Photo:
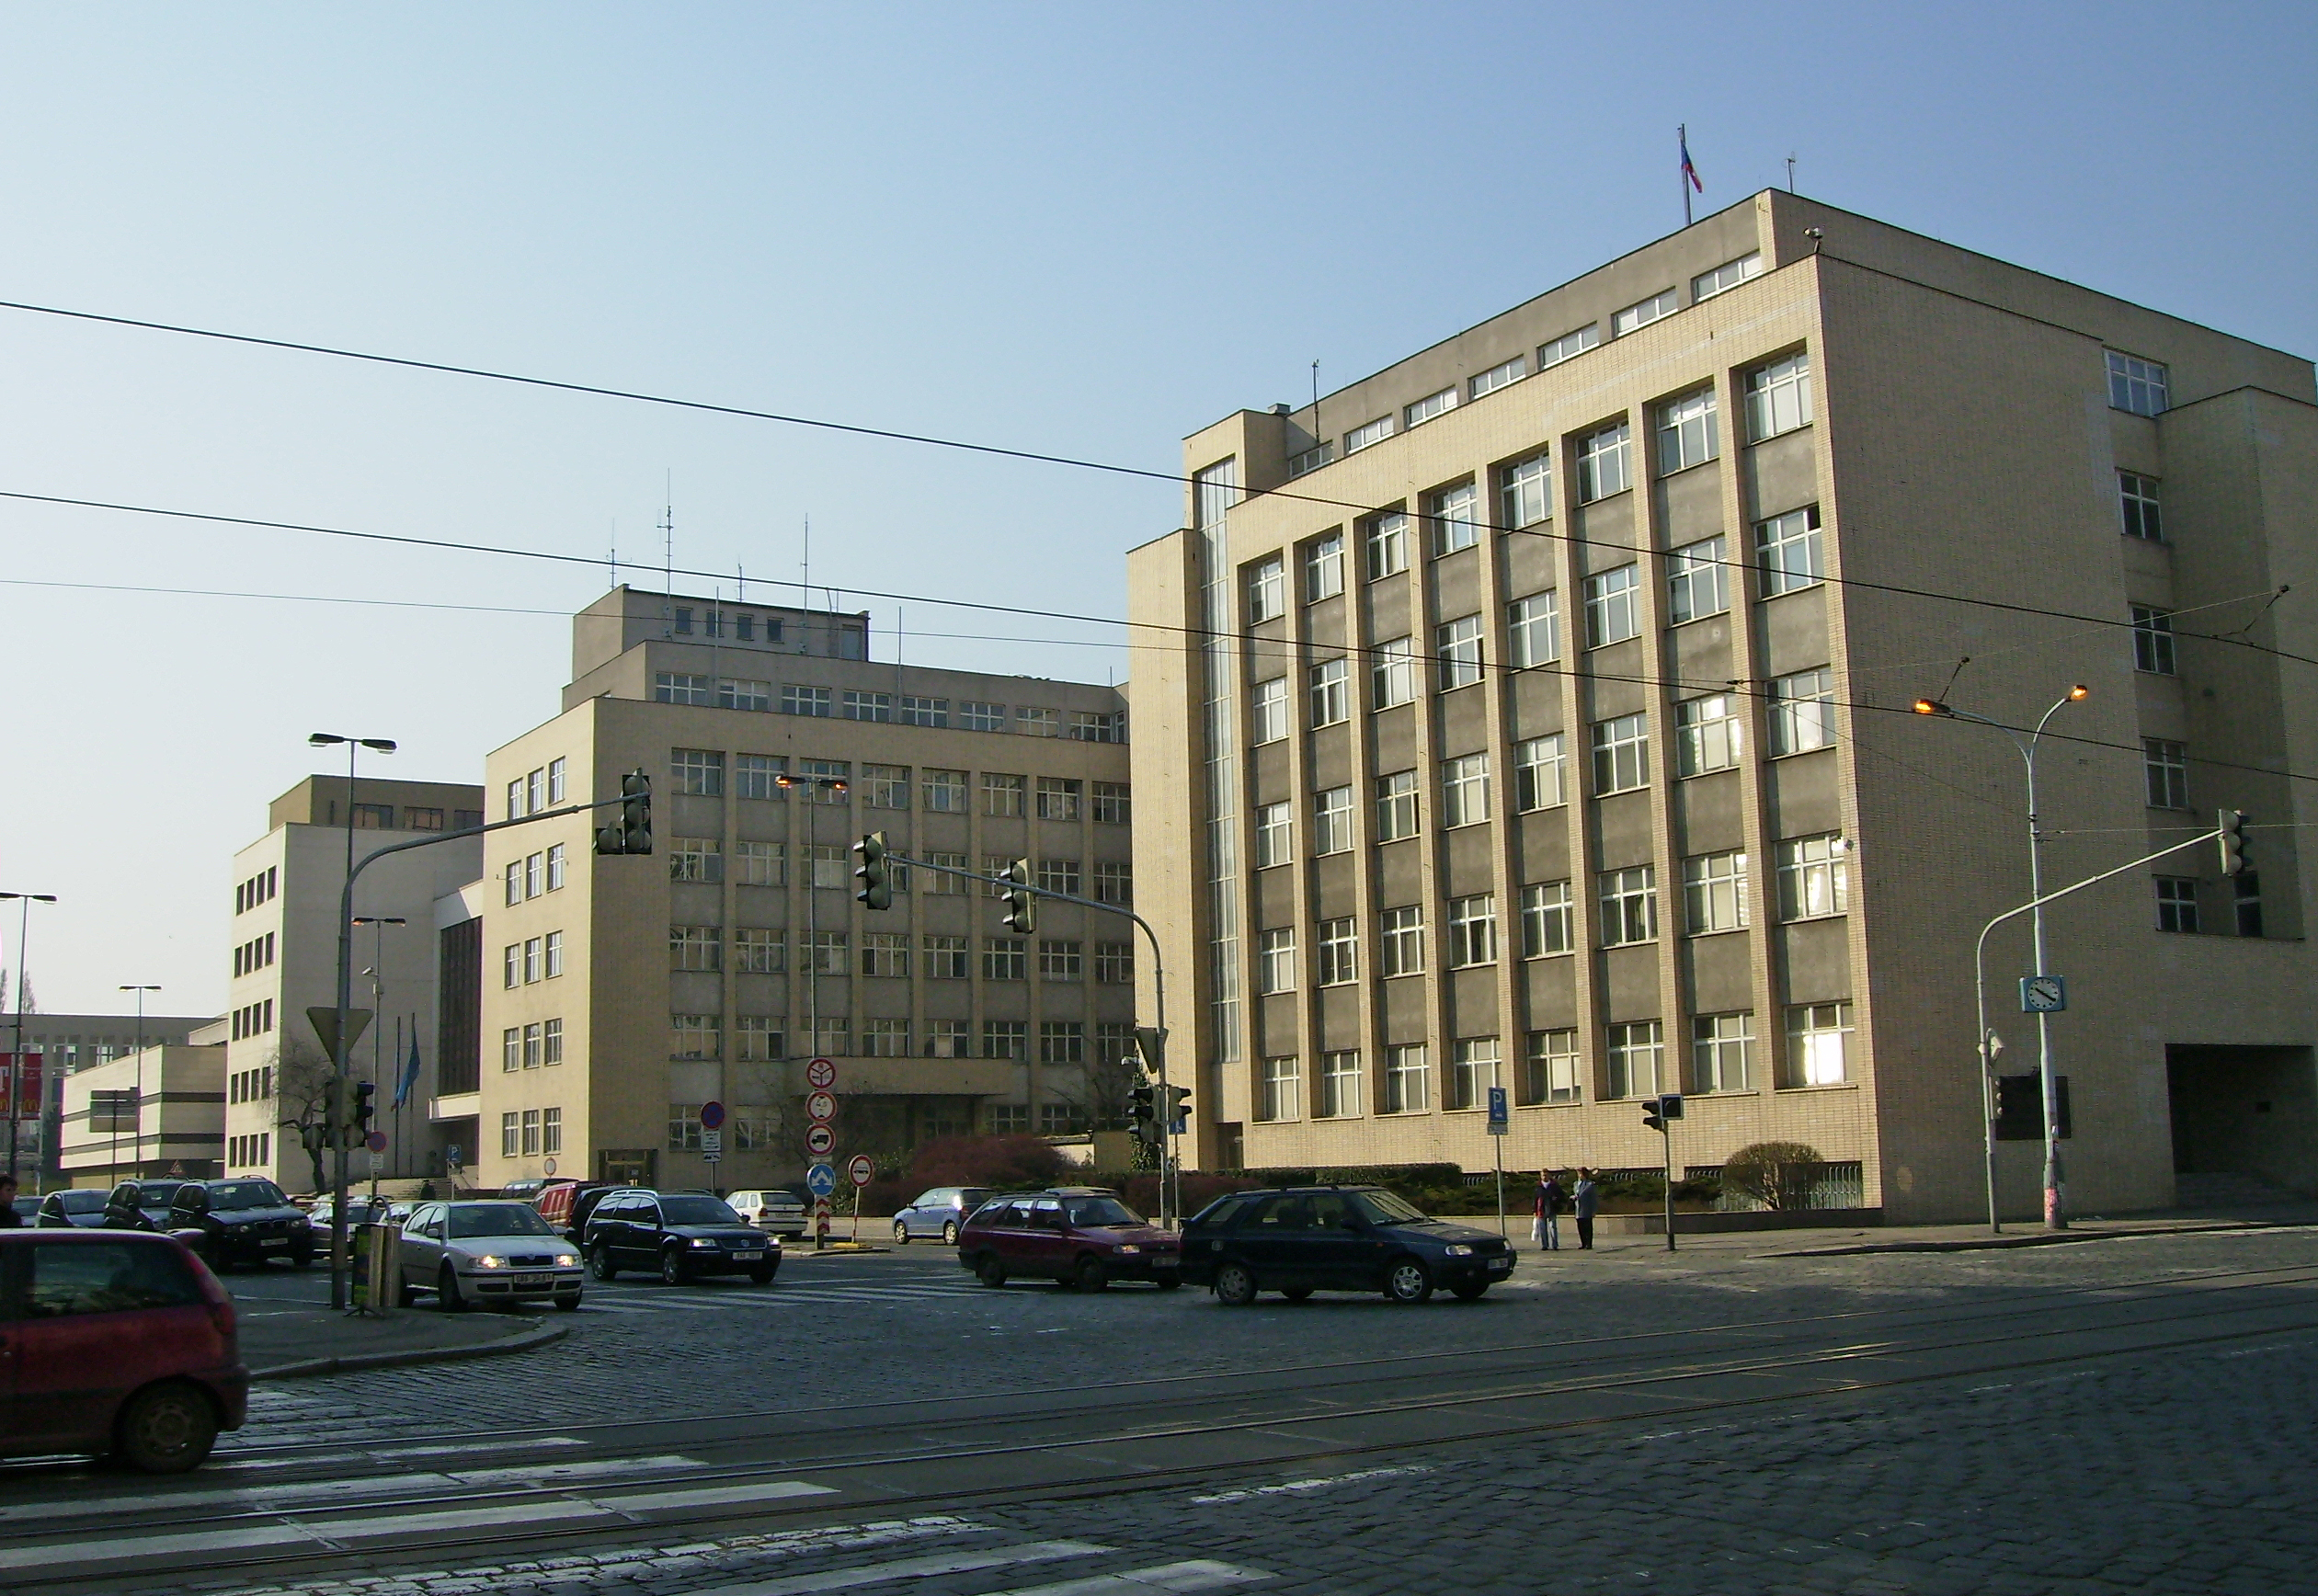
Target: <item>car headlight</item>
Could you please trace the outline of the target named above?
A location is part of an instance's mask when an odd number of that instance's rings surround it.
[[[506,1260],[497,1255],[481,1255],[472,1260],[477,1267],[488,1270],[494,1270],[506,1267]]]
[[[556,1265],[560,1267],[576,1267],[580,1263],[580,1260],[577,1254],[565,1253],[556,1255],[555,1260]]]
[[[1466,1244],[1450,1244],[1444,1249],[1448,1257],[1467,1257],[1473,1255],[1474,1249],[1472,1246]]]
[[[1121,1244],[1117,1248],[1117,1252],[1123,1255],[1136,1255],[1140,1253],[1143,1249],[1138,1244]]]
[[[707,1237],[693,1237],[690,1244],[692,1248],[714,1248],[718,1245],[714,1238]]]

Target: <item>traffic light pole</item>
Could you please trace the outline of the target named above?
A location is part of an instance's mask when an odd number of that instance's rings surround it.
[[[494,832],[628,804],[632,794],[589,804],[570,805],[498,822],[440,833],[382,848],[351,863],[342,890],[338,916],[336,1018],[332,1036],[325,1039],[332,1066],[325,1131],[333,1146],[330,1257],[332,1309],[342,1311],[347,1307],[348,1285],[347,1212],[348,1197],[348,1116],[349,1089],[347,1041],[351,1003],[352,966],[352,904],[357,878],[372,863],[392,855]]]

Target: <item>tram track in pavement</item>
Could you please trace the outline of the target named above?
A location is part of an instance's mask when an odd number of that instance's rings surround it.
[[[90,1544],[52,1522],[18,1533],[54,1503],[1,1507],[0,1590],[45,1596],[114,1589],[162,1560],[199,1555],[205,1578],[443,1553],[445,1543],[485,1547],[491,1558],[538,1555],[611,1535],[700,1532],[704,1525],[825,1521],[830,1514],[956,1509],[999,1500],[1102,1494],[1335,1458],[1678,1420],[1924,1384],[2208,1347],[2318,1329],[2308,1301],[2252,1293],[2318,1283],[2318,1271],[2276,1269],[2210,1272],[2182,1288],[2115,1300],[2122,1284],[2040,1294],[2042,1302],[1960,1316],[1962,1324],[1915,1326],[1924,1334],[1849,1340],[1757,1357],[1732,1354],[1658,1367],[1507,1380],[1365,1402],[1308,1384],[1266,1411],[1222,1411],[1124,1428],[1104,1425],[1112,1411],[1046,1408],[1047,1432],[970,1444],[940,1444],[937,1432],[1004,1421],[988,1414],[855,1428],[851,1451],[798,1465],[793,1458],[697,1456],[780,1446],[796,1434],[703,1438],[646,1456],[577,1458],[568,1447],[540,1462],[383,1480],[282,1481],[238,1488],[232,1511],[215,1489],[117,1497],[81,1510],[134,1505],[143,1533]],[[1249,1393],[1227,1393],[1193,1399],[1212,1408],[1247,1408]],[[1871,1311],[1815,1317],[1841,1328]],[[171,1513],[172,1494],[194,1511]]]

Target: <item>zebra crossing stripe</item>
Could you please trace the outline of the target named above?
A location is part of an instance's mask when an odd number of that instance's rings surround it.
[[[782,1578],[700,1592],[697,1596],[820,1596],[892,1581],[951,1577],[1020,1565],[1102,1554],[1113,1548],[1094,1544],[1062,1540],[991,1549],[940,1553],[891,1560],[855,1568]]]
[[[991,1593],[995,1596],[1152,1596],[1152,1592],[1188,1593],[1220,1590],[1271,1579],[1273,1575],[1206,1559],[1198,1559]]]

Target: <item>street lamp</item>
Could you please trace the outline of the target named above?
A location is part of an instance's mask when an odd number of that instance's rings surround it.
[[[135,1096],[136,1116],[132,1129],[135,1139],[134,1153],[142,1172],[143,1138],[142,1130],[143,1089],[142,1084],[143,1053],[144,1049],[144,993],[163,989],[159,985],[122,985],[118,990],[136,992],[137,1014],[135,1067]],[[117,1180],[118,1109],[110,1119],[113,1126],[110,1157],[113,1170],[112,1178]]]
[[[383,1016],[383,936],[385,926],[405,926],[407,922],[404,917],[371,917],[357,916],[350,922],[356,926],[370,925],[374,930],[373,964],[368,972],[371,979],[374,1016]],[[381,1051],[383,1028],[377,1017],[372,1020],[373,1054],[372,1083],[374,1091],[382,1085]],[[377,1154],[371,1154],[372,1182],[371,1198],[376,1199],[379,1170]]]
[[[54,895],[0,892],[0,899],[20,901],[20,927],[17,946],[18,963],[16,982],[16,1009],[14,1026],[14,1046],[9,1064],[7,1174],[12,1180],[18,1173],[18,1130],[23,1077],[23,1035],[25,1007],[26,941],[29,935],[29,912],[31,902],[53,904],[58,901]]]
[[[2004,732],[2023,757],[2026,778],[2032,903],[2043,897],[2036,778],[2036,757],[2038,739],[2056,712],[2089,696],[2089,687],[2076,683],[2045,712],[2025,738],[2014,727],[1933,699],[1918,698],[1912,706],[1917,714],[1969,721]],[[2053,1231],[2066,1229],[2057,1091],[2048,1013],[2040,1009],[2036,1014],[2044,1123],[2043,1191],[2046,1226]],[[1984,1024],[1975,1042],[1982,1073],[1988,1199],[1992,1231],[2001,1231],[1996,1192],[1993,1069],[1994,1056]],[[2035,975],[2046,975],[2048,950],[2043,908],[2039,902],[2032,912]]]
[[[820,1033],[818,1026],[817,990],[821,954],[817,943],[817,884],[816,879],[817,813],[809,812],[806,819],[807,848],[805,883],[807,915],[807,997],[809,1045],[817,1053]],[[849,789],[845,779],[823,775],[794,775],[784,772],[775,778],[776,785],[784,791],[803,787],[814,790],[807,798],[809,811],[816,811],[821,804],[841,801]],[[827,1234],[819,1227],[816,1210],[815,1230],[816,1249],[827,1246]]]

